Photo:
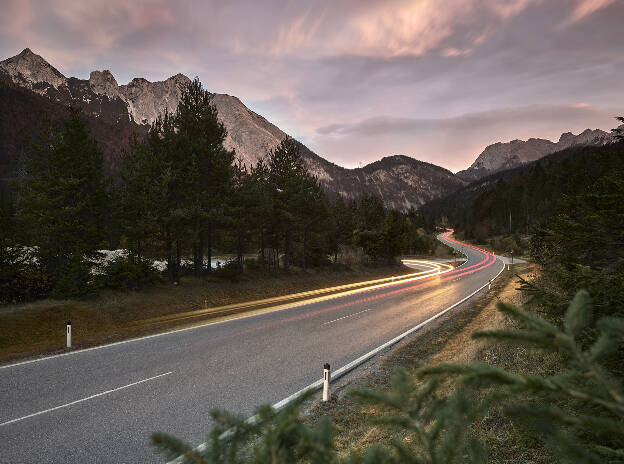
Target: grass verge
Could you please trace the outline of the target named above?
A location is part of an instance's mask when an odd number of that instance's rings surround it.
[[[117,292],[108,291],[91,300],[43,300],[31,303],[0,307],[0,363],[36,355],[57,353],[65,351],[65,327],[67,319],[72,320],[72,344],[74,349],[88,347],[201,323],[215,316],[210,315],[191,321],[174,321],[157,324],[142,324],[142,322],[208,307],[216,307],[339,285],[409,273],[405,267],[389,266],[388,267],[332,270],[333,269],[312,270],[274,274],[260,274],[234,282],[210,278],[183,278],[178,286],[163,284],[137,291]]]

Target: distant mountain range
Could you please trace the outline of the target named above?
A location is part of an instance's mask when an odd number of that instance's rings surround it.
[[[132,133],[145,134],[150,124],[164,111],[175,112],[180,96],[180,87],[191,80],[180,73],[163,81],[153,82],[138,77],[125,85],[119,85],[110,70],[92,71],[88,80],[65,76],[40,56],[27,48],[19,54],[0,62],[0,143],[0,177],[7,177],[15,167],[13,154],[21,150],[26,136],[42,125],[44,114],[54,118],[64,113],[68,104],[81,108],[87,117],[91,130],[104,149],[108,170],[114,173],[118,168]],[[304,160],[310,172],[316,176],[323,187],[331,195],[339,195],[347,199],[353,199],[368,192],[379,195],[387,206],[403,210],[418,208],[427,202],[447,195],[475,180],[497,171],[519,165],[573,145],[610,143],[610,135],[605,132],[588,130],[579,135],[563,134],[558,143],[537,139],[494,144],[487,147],[470,168],[455,174],[444,168],[406,156],[389,156],[361,168],[347,169],[330,162],[301,145]],[[249,166],[255,164],[288,135],[260,115],[250,110],[236,97],[225,94],[213,94],[213,101],[220,119],[228,130],[225,147],[236,150],[236,156]]]
[[[470,167],[465,170],[457,172],[457,176],[468,181],[474,181],[497,172],[513,168],[540,159],[547,155],[573,147],[579,146],[600,146],[612,143],[614,140],[610,133],[598,129],[594,130],[588,129],[575,136],[570,132],[563,133],[560,137],[558,142],[537,138],[531,138],[526,141],[516,140],[505,143],[498,142],[487,146]]]

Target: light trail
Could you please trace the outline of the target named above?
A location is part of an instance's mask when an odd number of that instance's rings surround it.
[[[365,281],[286,295],[236,304],[226,305],[153,318],[137,322],[132,325],[144,326],[172,322],[177,322],[225,312],[230,313],[240,310],[245,310],[249,311],[256,307],[268,305],[272,303],[287,302],[293,300],[301,300],[260,309],[275,311],[354,294],[422,279],[428,277],[436,276],[452,270],[452,266],[444,263],[438,263],[426,260],[416,260],[419,264],[430,269],[403,275]],[[331,293],[330,295],[308,299],[306,297],[326,294]],[[339,290],[354,289],[346,291]]]
[[[454,278],[473,273],[490,266],[496,261],[495,256],[485,250],[455,240],[449,237],[453,230],[443,234],[444,238],[454,243],[476,250],[485,255],[484,259],[480,262],[467,267],[455,268],[449,264],[427,260],[407,259],[401,261],[414,265],[419,265],[430,269],[414,273],[336,286],[242,303],[191,311],[139,321],[136,325],[146,326],[166,323],[188,321],[206,316],[218,316],[221,312],[223,316],[235,315],[239,313],[261,313],[278,311],[354,295],[384,288],[394,287],[408,283],[442,276],[443,280]],[[359,300],[357,302],[364,302],[421,287],[424,283],[388,292]],[[356,302],[350,302],[331,309],[337,309]],[[306,298],[314,295],[314,298]],[[271,303],[283,303],[276,305]]]

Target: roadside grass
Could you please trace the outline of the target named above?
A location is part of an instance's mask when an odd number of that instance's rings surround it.
[[[306,421],[313,423],[328,415],[336,425],[337,431],[336,442],[339,453],[344,456],[354,452],[359,452],[374,444],[389,445],[393,439],[411,440],[404,432],[374,425],[375,419],[385,412],[381,408],[360,404],[348,394],[349,390],[362,388],[382,390],[389,389],[392,375],[398,366],[413,372],[420,367],[436,365],[443,363],[467,363],[475,361],[483,361],[519,372],[528,372],[543,374],[556,371],[560,361],[555,357],[523,347],[504,345],[489,345],[482,341],[473,340],[470,335],[475,331],[509,326],[510,322],[494,307],[499,300],[519,305],[525,304],[525,297],[518,288],[517,274],[526,279],[534,277],[535,265],[523,264],[513,266],[511,273],[506,271],[492,285],[491,290],[443,318],[401,344],[370,368],[370,373],[358,376],[335,388],[331,400],[326,403],[315,403],[306,413]],[[490,463],[545,463],[553,461],[538,439],[517,428],[505,417],[500,409],[494,409],[483,420],[476,424],[470,432],[487,444]]]
[[[88,300],[42,300],[30,303],[0,307],[0,363],[35,355],[65,352],[65,326],[68,319],[72,320],[72,348],[82,348],[192,325],[188,323],[174,322],[159,324],[155,326],[140,323],[150,319],[204,308],[233,304],[332,286],[410,273],[408,268],[397,266],[381,267],[295,270],[285,273],[260,272],[244,276],[236,282],[209,277],[204,278],[184,277],[179,285],[161,284],[138,291],[104,291],[98,297]],[[208,315],[193,323],[204,322],[212,316]]]

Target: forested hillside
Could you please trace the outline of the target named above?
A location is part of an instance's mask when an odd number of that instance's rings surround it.
[[[428,252],[437,247],[425,233],[423,217],[413,210],[402,212],[386,208],[378,196],[363,194],[356,202],[327,197],[316,178],[308,172],[302,156],[302,145],[287,136],[264,160],[249,168],[235,160],[235,153],[225,147],[226,128],[218,119],[212,96],[197,79],[185,86],[176,112],[157,118],[146,137],[133,137],[115,176],[107,171],[100,134],[108,134],[106,125],[95,125],[78,110],[50,104],[49,120],[36,125],[15,160],[17,178],[5,184],[1,199],[0,258],[0,300],[6,303],[46,297],[84,297],[104,288],[136,288],[162,279],[177,283],[184,274],[199,276],[212,272],[212,257],[215,250],[237,256],[233,261],[217,270],[218,274],[232,279],[249,268],[274,270],[354,263],[390,263],[399,254]],[[114,259],[102,266],[103,250],[121,249]],[[165,262],[161,269],[154,265],[156,261]],[[28,120],[15,120],[22,127]],[[34,107],[45,112],[47,106]]]
[[[581,147],[568,149],[548,156],[531,164],[492,175],[471,184],[446,197],[431,201],[423,207],[423,214],[433,220],[445,221],[454,226],[468,238],[483,242],[486,238],[497,235],[531,234],[532,228],[555,216],[569,197],[591,190],[607,175],[621,175],[624,169],[624,143],[620,143],[598,147]]]

